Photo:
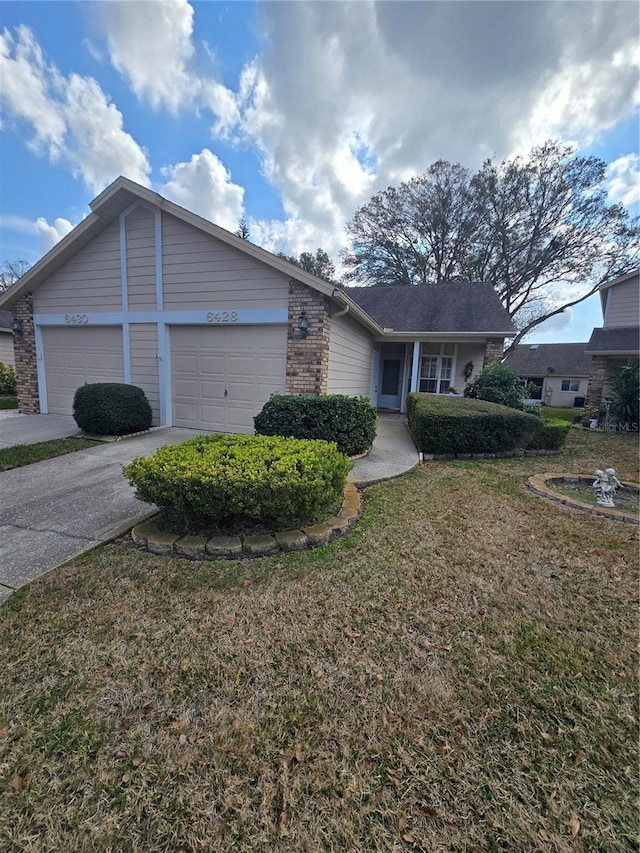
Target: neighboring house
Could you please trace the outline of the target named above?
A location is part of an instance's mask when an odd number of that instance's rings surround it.
[[[10,311],[2,310],[0,313],[0,363],[6,366],[13,366],[15,362],[14,360],[13,337],[11,326],[12,324],[12,315]]]
[[[539,388],[539,393],[533,396],[547,406],[554,407],[583,407],[586,401],[591,362],[591,358],[585,352],[587,343],[560,343],[558,344],[541,344],[519,345],[506,357],[504,364],[518,373],[524,384],[531,383]]]
[[[603,317],[603,328],[594,328],[586,349],[587,354],[592,358],[587,402],[590,406],[601,408],[603,402],[609,395],[608,381],[620,366],[630,363],[638,366],[640,351],[640,268],[604,284],[599,288]]]
[[[474,373],[502,357],[504,337],[513,334],[513,326],[489,284],[462,284],[415,288],[403,287],[375,289],[341,289],[242,239],[125,178],[118,178],[90,204],[92,213],[0,298],[0,308],[11,308],[23,331],[14,338],[20,411],[70,414],[75,389],[86,382],[122,381],[142,386],[150,402],[156,424],[232,432],[252,432],[254,417],[272,393],[338,393],[370,396],[373,404],[404,411],[407,391],[419,389],[444,394],[452,386],[462,391],[465,367]]]

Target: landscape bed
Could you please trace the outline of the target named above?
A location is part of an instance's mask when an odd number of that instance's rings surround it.
[[[138,552],[124,539],[85,555],[17,592],[0,610],[0,642],[4,651],[0,680],[0,848],[9,850],[98,849],[257,851],[499,851],[626,851],[637,847],[638,706],[637,702],[638,530],[541,500],[524,488],[527,477],[547,471],[589,471],[613,464],[620,479],[639,481],[636,438],[573,430],[558,456],[427,463],[404,478],[367,490],[365,511],[358,526],[344,539],[312,551],[257,560],[204,563]]]

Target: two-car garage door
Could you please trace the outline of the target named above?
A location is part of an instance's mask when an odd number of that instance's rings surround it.
[[[237,433],[253,433],[253,416],[259,412],[271,393],[284,392],[286,365],[286,326],[181,326],[171,327],[171,341],[173,424],[180,427]]]
[[[48,413],[70,415],[72,411],[73,398],[77,388],[86,383],[101,382],[124,382],[122,327],[60,327],[44,327],[43,332],[44,358],[46,370],[47,404]]]

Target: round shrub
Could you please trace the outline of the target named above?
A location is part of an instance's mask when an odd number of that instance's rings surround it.
[[[500,404],[516,409],[522,410],[524,406],[524,399],[527,393],[527,388],[522,386],[518,374],[503,364],[493,364],[477,375],[464,389],[464,396],[472,398]]]
[[[199,436],[177,445],[163,447],[148,457],[138,457],[123,469],[139,499],[165,509],[171,519],[183,529],[210,529],[257,523],[275,528],[291,526],[301,521],[312,521],[325,517],[340,501],[350,464],[333,443],[266,436],[214,434]]]
[[[152,411],[143,390],[136,386],[118,383],[92,383],[79,387],[75,393],[73,404],[73,416],[79,428],[88,433],[100,435],[123,435],[146,430],[152,425]]]
[[[312,439],[319,439],[336,443],[338,450],[348,456],[359,455],[370,448],[376,435],[376,413],[366,397],[353,397],[342,395],[272,395],[261,411],[254,419],[256,434]]]

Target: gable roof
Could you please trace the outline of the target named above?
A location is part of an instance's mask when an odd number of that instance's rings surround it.
[[[24,293],[35,289],[132,205],[136,202],[146,203],[172,215],[278,271],[289,278],[300,282],[349,307],[351,314],[375,334],[380,334],[383,330],[339,288],[291,263],[172,202],[157,193],[121,176],[116,179],[90,203],[91,213],[23,275],[12,287],[0,296],[0,305],[9,307]]]
[[[588,343],[579,343],[530,344],[518,345],[505,359],[505,365],[522,376],[544,376],[551,372],[557,376],[571,377],[576,376],[589,376],[591,367],[591,356],[584,353]]]
[[[491,284],[486,282],[457,282],[437,285],[409,286],[405,285],[358,287],[344,288],[344,292],[373,318],[385,331],[431,333],[474,334],[507,336],[515,334],[515,329],[497,294]]]
[[[640,351],[640,332],[639,327],[604,328],[594,328],[587,346],[588,355],[614,353],[637,355]]]

